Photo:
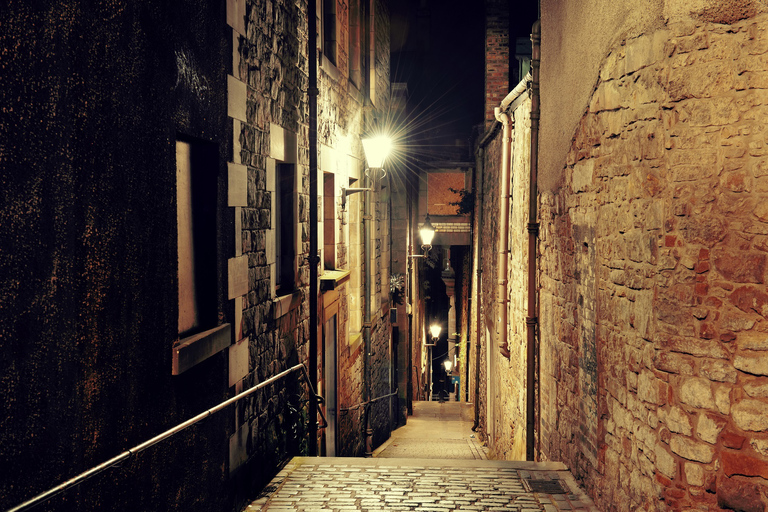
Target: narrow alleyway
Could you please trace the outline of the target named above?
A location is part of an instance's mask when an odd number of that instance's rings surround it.
[[[474,410],[472,404],[453,402],[422,401],[413,403],[413,415],[408,417],[406,425],[392,432],[392,436],[374,452],[373,457],[392,458],[464,459],[487,459],[487,450],[481,444],[472,429]]]
[[[487,460],[487,452],[471,431],[473,410],[470,405],[453,402],[415,402],[413,415],[409,417],[407,425],[393,432],[391,438],[376,450],[373,458],[325,458],[295,457],[266,487],[259,498],[246,508],[247,512],[262,511],[277,512],[322,510],[329,511],[352,511],[416,510],[442,512],[457,510],[487,511],[508,510],[520,512],[597,511],[595,507],[563,464],[555,462],[520,462]]]

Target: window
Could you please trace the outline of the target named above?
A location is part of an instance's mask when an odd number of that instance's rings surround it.
[[[323,37],[323,52],[326,58],[336,66],[336,46],[337,40],[336,27],[337,29],[336,16],[337,12],[336,5],[336,0],[323,0],[323,21],[322,25]]]
[[[336,221],[335,178],[334,173],[324,173],[323,210],[323,241],[324,249],[323,254],[324,262],[324,268],[330,270],[336,269]]]
[[[215,326],[217,322],[216,287],[216,206],[217,180],[217,157],[214,145],[201,142],[177,141],[176,146],[177,245],[178,255],[178,300],[179,304],[178,331],[180,335],[189,335]]]
[[[369,44],[368,48],[369,54],[369,67],[368,71],[369,75],[369,96],[371,101],[375,106],[376,102],[376,54],[375,50],[376,46],[375,33],[375,16],[376,0],[369,0],[369,27],[368,32]]]
[[[277,174],[275,182],[276,190],[274,195],[275,207],[275,218],[273,224],[275,228],[276,272],[276,290],[279,295],[284,295],[293,291],[296,285],[296,225],[297,221],[296,210],[296,168],[295,164],[278,163],[276,168]]]
[[[348,42],[349,46],[348,50],[349,60],[349,77],[351,82],[360,88],[361,76],[361,60],[362,56],[361,51],[361,23],[360,0],[350,0],[349,5],[349,31]]]

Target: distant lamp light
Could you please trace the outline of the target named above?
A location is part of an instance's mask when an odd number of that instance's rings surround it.
[[[430,221],[429,213],[427,213],[424,224],[422,226],[419,230],[420,235],[422,242],[422,248],[427,251],[431,248],[433,239],[435,234],[435,230]]]
[[[453,365],[452,361],[446,359],[443,363],[447,373],[450,373],[452,369]]]
[[[441,326],[438,324],[432,324],[430,327],[430,332],[433,338],[434,339],[435,339],[439,338],[441,331]]]
[[[370,136],[363,136],[361,139],[366,160],[370,169],[381,169],[392,148],[392,141],[389,136],[382,134],[378,134]]]

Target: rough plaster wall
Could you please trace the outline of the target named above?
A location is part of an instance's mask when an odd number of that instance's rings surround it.
[[[766,502],[768,407],[766,356],[766,263],[768,259],[766,131],[763,120],[768,104],[768,18],[755,15],[728,25],[708,22],[712,11],[688,19],[672,19],[665,29],[652,31],[613,47],[600,71],[598,84],[578,125],[563,173],[563,186],[555,194],[543,193],[541,223],[542,452],[546,458],[565,461],[602,508],[621,510],[676,510],[696,507],[763,510]],[[734,11],[720,12],[718,20],[731,19]],[[597,379],[591,365],[597,355]]]
[[[548,149],[539,154],[539,186],[542,191],[552,190],[560,181],[567,151],[577,125],[587,105],[599,73],[602,62],[610,49],[621,40],[635,36],[662,25],[662,5],[664,0],[640,0],[629,2],[618,2],[611,0],[599,0],[588,2],[574,2],[566,0],[541,0],[541,99],[541,114],[540,147]]]
[[[0,72],[4,84],[0,89],[0,196],[0,402],[4,405],[0,425],[0,509],[8,509],[196,414],[227,396],[226,363],[217,356],[175,378],[171,374],[171,347],[177,337],[175,138],[180,133],[218,144],[219,158],[212,172],[225,177],[226,121],[226,83],[227,42],[221,40],[224,18],[222,5],[193,1],[153,6],[127,1],[87,6],[77,3],[9,1],[0,10]],[[225,484],[227,417],[221,415],[125,462],[118,470],[105,471],[73,491],[45,503],[44,510],[193,510],[201,500],[222,511],[232,505]],[[187,460],[170,475],[167,462]]]

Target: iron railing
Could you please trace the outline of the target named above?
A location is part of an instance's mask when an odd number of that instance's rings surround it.
[[[60,493],[83,482],[92,477],[118,464],[156,444],[191,426],[221,410],[294,372],[301,370],[308,386],[311,398],[319,404],[323,403],[323,398],[316,393],[308,375],[306,367],[302,364],[298,364],[256,385],[172,428],[82,473],[6,511],[7,512],[19,512],[27,510],[39,505]],[[320,429],[325,428],[327,423],[321,408],[317,408],[323,422],[317,427]]]
[[[377,397],[373,399],[363,402],[357,404],[351,407],[339,408],[339,412],[346,412],[360,408],[360,407],[375,403],[380,400],[394,396],[398,394],[398,388],[395,391],[389,394]]]

